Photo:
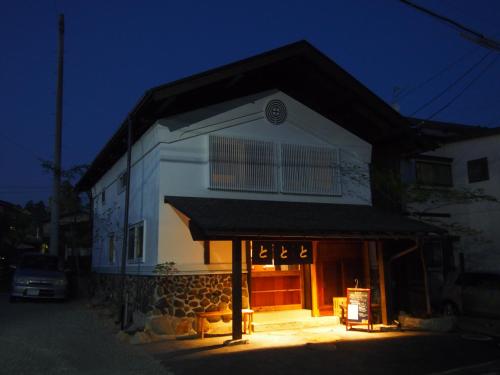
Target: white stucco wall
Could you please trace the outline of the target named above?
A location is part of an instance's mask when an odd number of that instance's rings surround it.
[[[362,183],[348,175],[342,177],[342,196],[326,196],[214,190],[209,188],[208,136],[212,134],[240,138],[306,145],[338,147],[341,155],[341,163],[355,167],[356,173],[368,175],[368,170],[371,159],[371,145],[281,92],[271,92],[223,104],[164,120],[158,121],[158,133],[162,143],[160,147],[160,196],[186,196],[218,198],[317,202],[343,204],[371,204],[371,195],[368,180]],[[203,244],[192,241],[187,225],[167,203],[160,208],[159,224],[161,229],[159,237],[161,261],[173,261],[183,270],[187,272],[198,270],[229,271],[231,266],[230,259],[216,263],[217,256],[212,259],[212,264],[208,266],[203,264]],[[279,126],[270,124],[264,117],[264,108],[269,99],[280,99],[286,104],[288,112],[287,120]],[[187,127],[176,129],[189,121],[198,121]]]
[[[458,223],[479,233],[470,236],[465,232],[461,233],[461,239],[455,246],[458,252],[464,253],[466,269],[471,270],[498,271],[500,267],[500,232],[499,228],[500,218],[500,202],[483,202],[485,201],[442,207],[433,211],[448,212],[452,215],[448,222]],[[493,196],[500,201],[500,134],[487,137],[476,138],[448,144],[428,154],[435,156],[440,156],[452,158],[452,171],[454,188],[482,189],[485,194]],[[467,161],[488,157],[489,180],[471,183],[468,182]]]
[[[187,219],[164,201],[164,196],[185,196],[219,198],[314,202],[367,205],[371,204],[369,180],[360,181],[359,175],[368,175],[371,158],[371,145],[334,123],[281,92],[270,91],[157,121],[141,139],[134,145],[132,157],[133,161],[131,188],[130,223],[145,219],[146,223],[146,252],[144,262],[139,265],[128,265],[129,272],[150,273],[157,262],[174,261],[180,272],[188,273],[211,272],[227,272],[231,270],[230,252],[227,243],[212,244],[213,250],[210,266],[203,264],[203,243],[193,241],[187,225]],[[282,143],[332,147],[340,150],[341,163],[356,171],[356,176],[348,175],[342,176],[342,194],[338,196],[324,196],[213,190],[209,189],[208,140],[210,134]],[[282,100],[286,104],[288,113],[286,121],[278,126],[270,124],[265,118],[264,107],[270,98]],[[125,170],[125,158],[123,157],[103,177],[94,187],[93,192],[99,194],[105,186],[108,191],[118,191],[114,187],[120,174]],[[93,269],[105,272],[116,272],[119,268],[115,265],[106,264],[106,251],[99,251],[99,236],[95,236]],[[117,205],[117,220],[123,222],[123,203],[125,194],[121,193],[111,198]],[[104,209],[98,205],[97,213],[102,215]]]
[[[150,273],[157,263],[158,237],[158,215],[159,207],[157,198],[159,193],[159,152],[157,147],[158,143],[154,128],[152,128],[135,143],[132,150],[130,189],[129,224],[131,225],[144,221],[144,254],[143,261],[127,261],[127,272],[136,273]],[[120,272],[123,231],[125,192],[119,188],[119,177],[126,171],[126,157],[124,156],[104,175],[92,189],[94,200],[93,252],[92,263],[93,271],[116,273]],[[108,255],[108,238],[110,233],[114,233],[116,239],[115,243],[116,255],[115,262],[110,262]],[[101,198],[101,193],[104,189],[106,193],[106,202],[102,205]]]
[[[241,99],[216,106],[218,110],[224,113],[216,114],[204,109],[203,116],[210,112],[210,117],[201,119],[195,111],[181,116],[159,121],[158,134],[161,141],[160,152],[161,158],[160,189],[165,195],[219,198],[319,202],[342,204],[371,204],[371,196],[368,180],[363,184],[353,181],[353,176],[347,175],[342,176],[342,196],[321,196],[213,190],[209,189],[208,148],[208,138],[210,134],[249,139],[306,145],[335,147],[341,151],[341,164],[351,167],[356,166],[356,178],[361,174],[368,174],[368,167],[371,160],[371,145],[339,126],[281,92],[274,92],[262,97],[249,97],[249,103],[241,105]],[[288,114],[286,122],[278,126],[270,124],[264,117],[264,108],[269,99],[281,99],[287,106]],[[190,126],[170,131],[189,120],[200,120]]]

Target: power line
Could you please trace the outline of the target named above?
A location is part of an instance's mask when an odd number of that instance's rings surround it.
[[[14,145],[22,149],[27,152],[32,156],[39,161],[42,161],[46,159],[41,157],[40,156],[33,152],[33,150],[18,142],[4,132],[0,130],[0,134],[4,135],[2,136],[9,140],[9,142],[8,142],[4,139],[0,138],[11,145]]]
[[[500,51],[500,42],[493,39],[487,37],[481,33],[463,25],[460,23],[450,18],[441,15],[435,12],[406,0],[399,0],[403,3],[437,19],[443,22],[460,31],[461,31],[460,35],[465,38],[470,40],[477,44],[489,49],[493,50]]]
[[[443,90],[429,100],[412,113],[411,112],[410,117],[414,116],[414,115],[422,110],[427,107],[441,97],[452,88],[456,85],[469,74],[478,66],[489,56],[493,53],[490,51],[481,57],[481,59],[474,64],[469,68],[461,75],[454,81],[450,84]]]
[[[402,91],[401,94],[397,95],[395,99],[399,101],[405,98],[442,75],[448,71],[454,66],[461,62],[467,57],[477,51],[477,48],[473,48],[463,55],[451,63],[447,65],[436,73],[430,77],[420,83],[416,85],[411,88]]]
[[[446,104],[438,110],[431,115],[428,119],[429,120],[431,119],[454,103],[464,92],[472,86],[475,82],[481,78],[484,74],[493,64],[497,62],[500,55],[497,55],[492,61],[480,71],[478,75],[477,75],[456,95]]]

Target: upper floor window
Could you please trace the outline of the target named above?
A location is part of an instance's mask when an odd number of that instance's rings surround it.
[[[219,136],[209,136],[210,183],[210,188],[214,189],[246,191],[273,192],[277,191],[276,164],[276,154],[274,142],[234,138]]]
[[[116,259],[115,239],[114,233],[111,233],[108,237],[108,262],[111,264],[115,263]]]
[[[471,160],[467,162],[468,176],[469,183],[478,182],[482,181],[489,180],[489,176],[488,159],[486,158],[481,158],[479,159]]]
[[[127,257],[129,261],[142,261],[144,256],[144,221],[142,221],[129,227],[128,236],[128,248]]]
[[[320,195],[339,195],[341,191],[340,176],[340,171],[338,159],[338,150],[325,147],[298,145],[296,144],[281,144],[282,184],[282,191],[286,193],[311,194]]]
[[[451,162],[443,162],[427,160],[423,161],[418,159],[416,162],[416,180],[418,184],[428,186],[449,187],[453,186]]]
[[[123,192],[126,188],[127,180],[127,172],[125,172],[121,174],[118,179],[118,193],[119,193]]]
[[[328,147],[287,144],[278,145],[271,141],[261,141],[212,135],[209,139],[209,155],[210,177],[209,185],[211,189],[263,192],[276,192],[319,195],[341,195],[341,185],[338,150]]]

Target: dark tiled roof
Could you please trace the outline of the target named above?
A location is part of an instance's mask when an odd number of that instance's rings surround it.
[[[260,237],[330,238],[337,237],[413,237],[418,235],[439,234],[446,231],[430,225],[406,218],[400,215],[384,212],[369,206],[294,202],[224,199],[181,197],[165,196],[165,202],[171,205],[190,219],[190,229],[195,240],[210,239],[229,239],[233,237],[245,237],[249,239]]]
[[[264,53],[160,86],[148,90],[128,115],[132,120],[132,139],[135,143],[156,120],[169,117],[219,103],[273,89],[281,90],[288,95],[370,143],[408,151],[420,146],[420,141],[411,130],[408,121],[333,61],[306,41],[300,41]],[[77,184],[79,190],[89,190],[110,167],[126,152],[127,138],[127,118],[96,157],[85,174]]]
[[[500,127],[490,127],[443,122],[419,119],[415,118],[407,118],[419,134],[430,139],[440,143],[450,143],[470,139],[483,137],[500,134]]]

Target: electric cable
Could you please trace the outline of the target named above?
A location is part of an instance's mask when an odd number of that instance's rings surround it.
[[[444,89],[425,103],[412,113],[408,117],[413,117],[417,113],[424,109],[448,92],[448,91],[455,86],[474,70],[476,68],[488,57],[494,52],[489,50],[486,54],[481,57],[481,59],[474,64],[469,68],[454,81],[450,84]]]
[[[436,111],[429,117],[428,116],[427,121],[431,119],[454,103],[462,94],[466,91],[477,81],[483,76],[486,71],[490,68],[497,62],[500,55],[497,55],[493,60],[488,63],[469,83],[457,94],[446,104]]]
[[[399,101],[405,98],[442,75],[447,72],[453,67],[464,60],[467,57],[478,51],[479,47],[474,47],[454,61],[447,65],[436,73],[430,77],[418,84],[412,87],[402,91],[399,95],[396,96],[395,100]]]

